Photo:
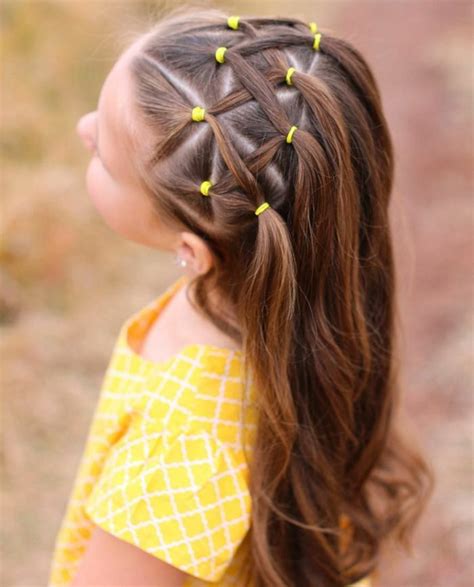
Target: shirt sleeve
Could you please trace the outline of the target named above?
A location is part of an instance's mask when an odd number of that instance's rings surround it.
[[[174,434],[144,435],[132,427],[111,450],[98,480],[85,504],[85,514],[102,529],[195,577],[211,582],[219,582],[249,528],[251,502],[247,482],[247,467],[245,459],[232,447],[197,426],[186,426]]]

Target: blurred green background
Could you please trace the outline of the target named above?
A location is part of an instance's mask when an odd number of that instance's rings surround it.
[[[130,36],[167,9],[166,3],[143,1],[3,1],[1,5],[1,146],[2,156],[0,272],[1,384],[2,391],[1,584],[7,586],[37,586],[46,584],[52,549],[78,465],[106,366],[121,324],[133,312],[156,296],[179,274],[171,257],[122,240],[103,223],[86,194],[84,176],[88,157],[74,130],[79,116],[96,108],[101,83]],[[387,554],[379,583],[385,587],[472,586],[472,400],[472,238],[472,6],[471,2],[354,0],[261,2],[207,2],[235,14],[289,15],[317,21],[320,27],[348,39],[366,55],[379,83],[396,148],[397,172],[391,211],[399,275],[400,309],[403,323],[402,352],[405,405],[410,421],[436,470],[437,486],[430,508],[417,533],[415,556]]]

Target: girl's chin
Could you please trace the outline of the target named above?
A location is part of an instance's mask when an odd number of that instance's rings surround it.
[[[136,244],[149,247],[153,247],[152,244],[144,240],[142,234],[136,234],[134,231],[135,226],[127,226],[120,222],[120,219],[108,216],[106,214],[102,213],[100,209],[96,209],[99,215],[106,226],[119,237]]]

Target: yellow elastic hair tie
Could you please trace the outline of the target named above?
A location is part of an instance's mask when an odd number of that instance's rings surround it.
[[[204,120],[205,118],[205,109],[199,106],[197,106],[192,109],[192,113],[191,116],[193,121],[200,122]]]
[[[316,33],[314,37],[313,49],[318,50],[319,50],[319,48],[321,37],[321,33]]]
[[[200,191],[202,195],[207,196],[209,195],[209,190],[212,186],[212,183],[209,181],[203,181],[200,186]]]
[[[289,85],[293,85],[291,80],[292,76],[296,70],[294,67],[290,67],[287,71],[286,76],[286,83]]]
[[[224,56],[227,49],[226,47],[220,47],[216,50],[215,55],[216,61],[222,64],[225,61]]]
[[[265,210],[270,207],[270,204],[267,202],[265,202],[259,206],[255,211],[255,215],[257,215],[257,216],[263,212]]]
[[[309,27],[312,33],[315,34],[318,32],[318,27],[316,22],[310,22],[309,25]]]
[[[237,30],[239,26],[239,21],[240,17],[238,16],[230,16],[229,18],[228,16],[227,23],[228,27],[234,30]]]
[[[286,137],[286,142],[288,143],[292,143],[294,133],[295,133],[298,128],[297,126],[292,126]]]

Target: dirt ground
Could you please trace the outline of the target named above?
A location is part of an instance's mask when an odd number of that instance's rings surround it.
[[[84,190],[85,157],[73,131],[78,115],[94,108],[102,81],[116,54],[112,31],[124,32],[142,17],[150,2],[71,2],[4,2],[2,8],[2,101],[9,116],[2,117],[2,218],[0,292],[2,411],[1,565],[0,584],[10,587],[35,587],[45,584],[53,544],[78,464],[100,384],[118,329],[126,316],[151,299],[178,275],[171,259],[123,241],[101,224]],[[472,300],[473,223],[472,218],[472,3],[451,1],[338,1],[328,2],[293,2],[291,12],[352,41],[367,57],[378,80],[395,145],[397,163],[392,212],[399,281],[404,399],[413,432],[436,472],[436,491],[416,535],[414,555],[387,556],[379,579],[382,587],[470,587],[473,583],[472,431],[473,417],[471,393],[473,377]],[[287,2],[261,2],[259,14],[288,14]],[[233,13],[256,12],[253,3],[239,2],[225,5]]]

